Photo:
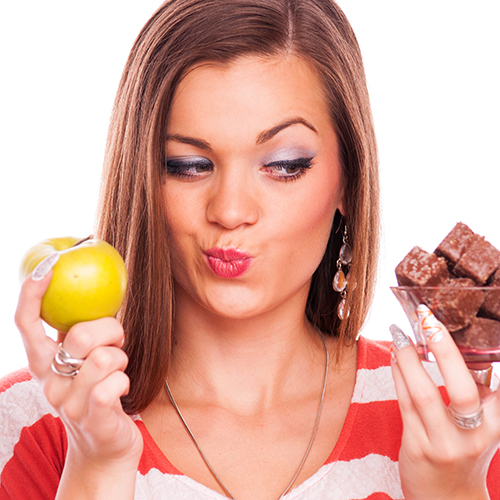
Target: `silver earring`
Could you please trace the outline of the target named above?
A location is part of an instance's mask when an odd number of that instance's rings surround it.
[[[339,257],[336,263],[337,271],[333,279],[332,287],[335,291],[340,293],[341,299],[337,312],[340,319],[343,320],[349,316],[349,309],[346,302],[347,293],[350,276],[350,269],[353,255],[352,250],[348,242],[347,227],[344,227],[343,244],[339,253]],[[344,273],[343,267],[344,265],[347,269],[346,273]]]

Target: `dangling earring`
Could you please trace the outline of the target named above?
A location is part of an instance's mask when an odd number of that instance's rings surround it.
[[[346,302],[347,290],[350,277],[350,269],[353,255],[352,250],[348,242],[347,226],[344,227],[343,244],[339,253],[339,257],[336,263],[337,271],[333,279],[332,287],[335,291],[340,293],[341,299],[338,308],[338,315],[341,320],[346,319],[349,315],[349,309]],[[343,265],[347,267],[347,274],[345,274],[342,268]]]

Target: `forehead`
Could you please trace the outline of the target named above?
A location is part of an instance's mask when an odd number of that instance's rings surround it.
[[[309,121],[314,121],[319,127],[332,125],[326,97],[317,71],[310,63],[299,57],[290,55],[286,57],[261,57],[253,56],[241,57],[230,63],[203,62],[193,67],[186,73],[176,89],[169,114],[169,132],[179,132],[178,130],[172,131],[172,127],[188,128],[194,132],[209,122],[211,127],[231,127],[235,132],[245,124],[248,131],[253,128],[256,132],[268,128],[270,124],[283,119],[300,116]]]

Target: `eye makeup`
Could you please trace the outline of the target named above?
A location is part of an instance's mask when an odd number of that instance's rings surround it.
[[[166,173],[180,178],[189,179],[198,178],[213,170],[213,163],[206,158],[197,156],[182,156],[178,157],[168,158],[165,162],[165,169]]]
[[[296,180],[302,176],[312,167],[315,154],[314,152],[301,148],[284,148],[273,152],[259,161],[261,171],[272,178],[277,180],[286,182]],[[193,155],[167,158],[165,162],[165,170],[167,174],[186,180],[192,180],[201,179],[214,170],[214,163],[205,157]]]
[[[306,173],[306,171],[311,168],[313,159],[312,157],[308,158],[298,158],[290,160],[280,160],[272,162],[266,164],[262,169],[272,177],[286,182],[296,180]]]
[[[275,179],[286,182],[296,180],[306,173],[306,171],[312,167],[314,158],[317,154],[308,148],[294,146],[281,148],[273,151],[264,158],[262,162],[263,166],[261,170]]]

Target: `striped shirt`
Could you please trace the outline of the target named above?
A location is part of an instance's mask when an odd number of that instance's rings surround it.
[[[358,343],[357,377],[350,407],[338,441],[326,462],[316,473],[285,496],[285,500],[403,500],[398,470],[398,455],[401,442],[402,424],[390,367],[389,342],[368,340],[361,337]],[[54,498],[63,469],[67,443],[63,424],[46,400],[37,382],[33,380],[27,370],[20,370],[0,380],[0,500],[46,500]],[[137,475],[135,500],[223,500],[225,497],[184,475],[171,464],[155,443],[140,418],[136,415],[134,419],[144,438],[144,449]],[[498,452],[489,468],[488,481],[491,500],[500,500],[500,457]],[[447,399],[437,364],[424,363],[429,374]]]

